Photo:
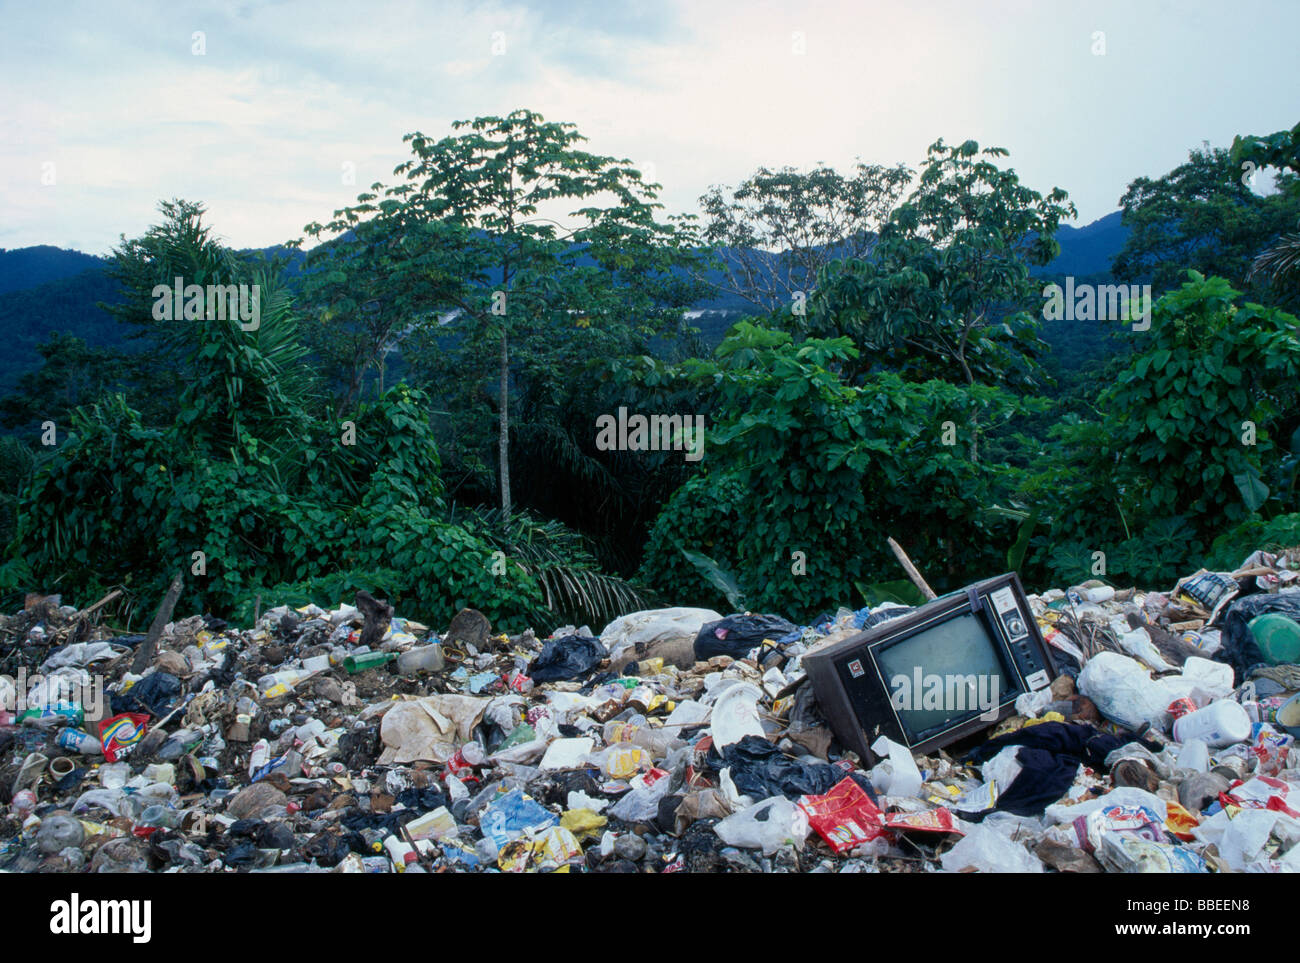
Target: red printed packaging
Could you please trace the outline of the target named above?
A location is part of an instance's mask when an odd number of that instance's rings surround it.
[[[885,834],[880,811],[865,792],[847,775],[824,795],[803,797],[798,804],[808,816],[810,827],[822,837],[836,854],[843,853]]]

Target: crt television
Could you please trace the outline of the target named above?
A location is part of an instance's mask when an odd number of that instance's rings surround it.
[[[1013,572],[967,586],[844,639],[822,643],[805,653],[802,661],[822,711],[839,740],[870,765],[876,760],[870,747],[882,734],[922,755],[990,726],[1011,713],[1018,695],[1048,687],[1056,674],[1051,654],[1039,631],[1018,576]]]

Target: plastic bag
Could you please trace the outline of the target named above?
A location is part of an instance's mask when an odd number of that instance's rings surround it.
[[[610,816],[628,823],[647,823],[655,820],[658,815],[660,800],[668,794],[670,779],[661,778],[647,786],[634,789],[627,793],[613,806],[608,811]]]
[[[171,711],[173,699],[181,693],[181,681],[174,675],[161,671],[155,671],[141,679],[125,691],[113,695],[111,701],[112,712],[119,713],[142,711],[161,717]]]
[[[881,735],[871,747],[873,752],[886,758],[870,771],[871,784],[884,795],[899,796],[915,796],[919,794],[922,782],[922,776],[909,749]]]
[[[1182,846],[1140,838],[1128,833],[1113,833],[1103,837],[1101,847],[1096,855],[1101,864],[1113,872],[1132,873],[1208,873],[1205,860],[1198,854]]]
[[[541,770],[563,770],[580,768],[585,762],[587,756],[592,750],[595,741],[589,737],[583,738],[569,738],[557,739],[551,742],[540,763]]]
[[[809,831],[808,817],[804,810],[782,796],[774,796],[718,822],[714,827],[715,834],[727,845],[750,849],[761,849],[765,855],[771,855],[783,846],[791,843],[801,849]]]
[[[1163,728],[1168,720],[1168,705],[1177,699],[1189,696],[1198,689],[1205,693],[1220,691],[1226,676],[1226,666],[1215,668],[1216,663],[1193,656],[1186,659],[1182,674],[1154,680],[1150,678],[1148,670],[1139,661],[1107,650],[1088,660],[1078,678],[1078,691],[1090,699],[1104,716],[1128,728],[1136,730],[1146,723]]]
[[[767,740],[754,736],[748,736],[724,749],[721,754],[737,791],[759,801],[778,794],[795,801],[803,796],[826,793],[843,778],[843,770],[829,764],[811,763],[787,755]],[[711,755],[712,764],[716,766],[716,757]]]
[[[480,817],[480,829],[484,837],[492,839],[499,848],[529,832],[537,832],[557,825],[559,820],[554,814],[527,796],[518,788],[494,799]]]
[[[706,661],[714,656],[725,655],[741,660],[766,640],[777,642],[789,637],[797,637],[799,630],[794,624],[776,615],[732,615],[715,622],[706,623],[697,634],[694,644],[695,657],[697,661]]]
[[[99,733],[104,755],[108,763],[116,762],[130,753],[144,736],[149,718],[148,715],[137,713],[123,713],[102,721],[99,726]]]
[[[1040,873],[1044,871],[1041,861],[1018,842],[1010,840],[998,833],[981,825],[960,823],[965,835],[954,847],[941,856],[941,864],[944,870],[951,872],[973,869],[982,872],[1007,873]]]
[[[604,645],[596,638],[577,635],[570,635],[546,640],[542,651],[529,665],[527,675],[537,684],[549,682],[578,679],[589,675],[607,656]]]

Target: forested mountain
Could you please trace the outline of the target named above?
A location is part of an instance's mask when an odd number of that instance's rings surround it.
[[[92,346],[124,345],[125,333],[97,304],[116,302],[119,296],[116,284],[107,276],[107,259],[46,245],[0,251],[0,330],[7,335],[9,348],[0,359],[0,394],[12,390],[21,374],[40,365],[36,347],[56,331],[81,338]],[[1035,272],[1044,275],[1107,275],[1111,258],[1122,248],[1127,233],[1117,211],[1082,227],[1061,226],[1057,234],[1062,253],[1050,265]],[[727,327],[739,317],[754,313],[754,306],[735,293],[714,291],[697,302],[694,309],[707,313],[695,319],[705,344],[711,347],[720,342]],[[1056,330],[1067,322],[1045,324],[1043,337],[1058,350],[1067,351],[1056,362],[1065,368],[1075,366],[1070,345],[1079,344],[1090,357],[1096,345],[1076,333]],[[289,257],[291,277],[301,255],[280,246],[258,252],[270,256]],[[772,272],[780,270],[771,256]]]

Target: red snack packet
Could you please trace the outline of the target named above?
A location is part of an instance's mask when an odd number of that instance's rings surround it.
[[[105,759],[109,762],[115,762],[130,754],[144,735],[150,717],[146,714],[138,713],[123,713],[104,720],[99,725],[99,733]]]
[[[884,818],[884,825],[892,830],[907,831],[921,831],[954,833],[965,835],[955,825],[952,813],[943,807],[931,810],[909,813],[904,812],[887,814]]]
[[[818,833],[837,854],[847,851],[885,834],[880,811],[865,792],[847,775],[824,795],[803,797],[798,804],[808,816],[811,828]]]

